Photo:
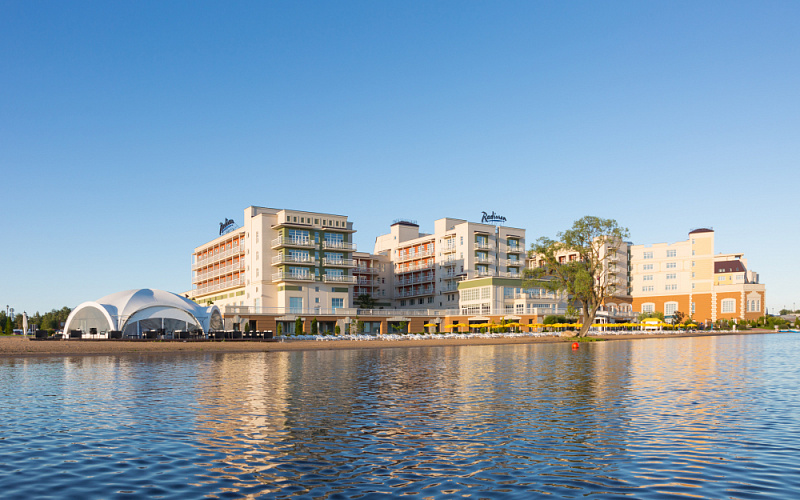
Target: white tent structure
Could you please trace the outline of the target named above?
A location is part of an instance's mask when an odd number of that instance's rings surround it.
[[[162,329],[168,334],[177,330],[189,331],[194,330],[201,330],[206,334],[210,331],[223,329],[222,317],[218,306],[203,307],[179,295],[161,290],[145,289],[138,289],[115,293],[94,301],[82,303],[71,312],[65,324],[64,331],[78,330],[89,332],[94,328],[98,333],[121,330],[123,337],[138,336],[144,331]]]

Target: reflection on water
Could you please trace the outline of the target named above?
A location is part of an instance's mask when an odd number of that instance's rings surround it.
[[[588,496],[646,498],[681,496],[712,498],[790,497],[799,494],[798,368],[794,362],[800,343],[798,334],[607,342],[583,346],[574,352],[566,345],[485,346],[242,354],[153,355],[0,360],[3,432],[0,436],[0,489],[6,498],[151,496],[156,497],[285,497],[334,498],[412,495],[423,497],[528,498],[546,494],[568,499]]]

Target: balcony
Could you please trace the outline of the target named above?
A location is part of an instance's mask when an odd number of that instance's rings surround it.
[[[493,263],[493,259],[491,257],[487,256],[485,257],[481,256],[477,256],[475,257],[475,261],[476,263],[485,264],[489,264]]]
[[[460,260],[453,258],[444,259],[441,263],[442,266],[455,266]]]
[[[400,279],[396,280],[395,285],[398,286],[405,286],[422,283],[429,283],[435,281],[435,276],[431,275],[426,276],[422,275],[423,276],[409,277],[404,279]]]
[[[475,249],[482,250],[489,250],[490,246],[488,242],[480,242],[476,241],[475,244]]]
[[[202,295],[214,292],[228,289],[245,285],[244,284],[244,280],[242,279],[233,280],[227,281],[223,283],[198,287],[192,290],[192,296],[196,297]]]
[[[323,258],[323,267],[340,267],[349,268],[355,266],[354,260],[350,259],[337,259]]]
[[[353,276],[341,275],[333,275],[323,274],[323,281],[326,283],[336,283],[355,284],[357,281],[357,277]]]
[[[334,249],[348,251],[356,251],[356,244],[348,242],[336,241],[329,241],[325,240],[327,241],[323,241],[323,249]]]
[[[272,258],[272,265],[290,264],[311,265],[316,265],[316,261],[315,257],[311,256],[304,256],[282,255],[277,255]]]
[[[418,259],[430,257],[434,256],[435,252],[431,251],[426,251],[422,252],[417,252],[405,254],[406,253],[400,254],[400,252],[396,261],[401,262]]]
[[[197,259],[192,265],[192,270],[195,270],[206,265],[231,257],[245,254],[244,253],[244,247],[240,246],[218,253],[219,254],[210,255],[202,259]]]
[[[353,270],[353,273],[366,274],[377,274],[378,272],[375,268],[369,267],[356,266]]]
[[[355,284],[358,286],[362,286],[367,287],[377,286],[379,284],[376,280],[366,279],[358,279]]]
[[[520,260],[515,260],[510,259],[506,260],[506,266],[509,267],[524,267],[524,261]]]
[[[522,277],[523,279],[523,274],[520,272],[500,272],[496,274],[500,277],[521,279]]]
[[[434,287],[423,287],[415,290],[401,290],[397,291],[396,296],[401,298],[410,297],[415,297],[427,295],[434,295]]]
[[[317,280],[316,276],[311,273],[295,273],[277,272],[272,275],[272,281],[291,281],[312,282]]]
[[[446,254],[451,253],[456,251],[456,245],[454,244],[450,245],[444,245],[442,249],[442,253]]]
[[[206,280],[211,279],[228,274],[233,272],[240,271],[244,269],[244,262],[240,262],[228,266],[224,266],[217,269],[209,270],[199,273],[197,273],[193,279],[193,283],[198,283]]]
[[[517,245],[516,246],[508,245],[506,251],[506,253],[512,254],[516,254],[523,253],[523,249],[521,246]]]
[[[273,239],[271,243],[271,248],[275,249],[283,247],[290,247],[313,248],[315,247],[315,241],[309,238],[293,238],[282,236]]]
[[[396,274],[399,274],[411,272],[423,270],[432,269],[436,266],[433,262],[429,263],[425,264],[420,263],[412,264],[407,267],[402,269],[401,269],[399,265],[396,271]]]

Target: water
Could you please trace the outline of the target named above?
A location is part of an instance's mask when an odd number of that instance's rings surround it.
[[[800,349],[800,334],[613,341],[583,346],[574,353],[567,344],[470,347],[404,347],[395,349],[242,354],[155,355],[1,359],[0,364],[0,489],[4,498],[376,498],[388,495],[424,498],[687,498],[790,498],[800,496],[800,369],[795,361]]]

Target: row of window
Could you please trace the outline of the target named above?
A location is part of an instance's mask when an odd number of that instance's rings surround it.
[[[670,258],[677,257],[677,251],[674,249],[668,249],[666,252],[666,258]],[[650,251],[646,251],[644,252],[643,253],[643,259],[653,259],[654,257],[654,252]]]
[[[736,299],[731,298],[721,299],[720,303],[721,313],[736,313]],[[753,299],[746,302],[746,306],[747,312],[761,312],[761,303],[760,299]],[[666,302],[664,305],[664,315],[672,315],[677,310],[678,304],[677,302]],[[644,303],[641,307],[642,313],[650,313],[655,312],[655,303]],[[695,315],[695,303],[691,301],[690,308],[690,313]]]

